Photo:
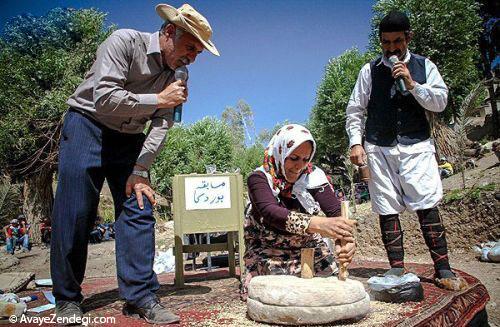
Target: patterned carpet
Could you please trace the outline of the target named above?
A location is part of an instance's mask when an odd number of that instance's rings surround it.
[[[239,283],[236,279],[230,278],[227,269],[217,269],[211,272],[186,273],[186,286],[180,290],[173,286],[174,273],[162,274],[158,276],[162,286],[157,294],[166,306],[181,317],[181,323],[174,326],[257,326],[246,318],[246,304],[239,300],[238,287]],[[447,291],[436,287],[432,282],[433,269],[431,265],[421,264],[407,264],[407,268],[420,277],[424,290],[425,301],[417,303],[411,302],[395,306],[397,313],[385,315],[383,322],[376,321],[370,315],[364,318],[365,325],[402,326],[465,326],[476,314],[484,309],[489,297],[486,288],[476,278],[461,271],[455,271],[466,280],[471,287],[460,292]],[[83,290],[86,299],[83,304],[86,313],[92,317],[115,317],[117,324],[90,324],[90,326],[152,326],[141,320],[126,317],[121,314],[123,303],[119,298],[116,278],[89,278],[84,281]],[[371,276],[381,273],[389,267],[385,262],[357,261],[349,267],[350,277],[365,282]],[[24,291],[23,295],[37,294],[40,299],[29,303],[29,308],[48,303],[40,291]],[[44,316],[49,316],[53,310],[43,313]],[[350,323],[343,321],[342,326]],[[30,326],[28,323],[21,326]],[[383,309],[380,313],[384,315]]]

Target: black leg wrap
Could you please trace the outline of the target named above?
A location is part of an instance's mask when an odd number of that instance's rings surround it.
[[[404,266],[403,232],[402,232],[398,214],[394,214],[392,215],[379,215],[379,219],[382,237],[383,242],[386,250],[390,265],[393,268],[403,268]]]
[[[445,229],[437,208],[432,208],[430,209],[418,210],[417,213],[425,242],[429,249],[434,265],[436,271],[441,270],[451,270],[449,263],[446,238],[445,235]]]

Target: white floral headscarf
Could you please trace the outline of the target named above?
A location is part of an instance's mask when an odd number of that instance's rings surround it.
[[[272,138],[265,152],[264,164],[256,170],[264,172],[275,197],[279,199],[278,195],[296,197],[303,207],[311,214],[319,211],[319,206],[307,190],[319,187],[328,183],[326,176],[321,169],[312,166],[311,161],[316,151],[316,144],[309,130],[303,126],[296,124],[288,124],[279,129]],[[295,183],[290,183],[286,180],[285,169],[285,160],[298,146],[309,140],[312,144],[312,152],[309,161],[301,175]]]

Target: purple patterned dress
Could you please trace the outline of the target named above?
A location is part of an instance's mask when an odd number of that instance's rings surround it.
[[[246,293],[246,287],[254,275],[300,275],[300,256],[302,248],[315,248],[315,274],[320,275],[331,275],[337,271],[337,267],[333,255],[319,234],[310,234],[306,232],[312,215],[306,214],[298,199],[281,197],[277,200],[274,196],[264,173],[257,171],[248,176],[248,184],[250,203],[245,213],[244,235],[246,249],[244,259],[246,270],[242,293]],[[326,216],[331,217],[340,216],[340,203],[335,196],[329,184],[327,184],[317,189],[308,190],[319,205]]]

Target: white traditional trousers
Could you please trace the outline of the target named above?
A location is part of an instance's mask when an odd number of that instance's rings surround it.
[[[437,162],[435,158],[435,149],[431,139],[408,146],[398,145],[391,147],[381,147],[365,142],[365,150],[367,155],[371,178],[368,183],[373,211],[381,215],[398,214],[407,209],[412,212],[423,209],[435,207],[442,198],[443,194],[441,180],[439,175]]]

